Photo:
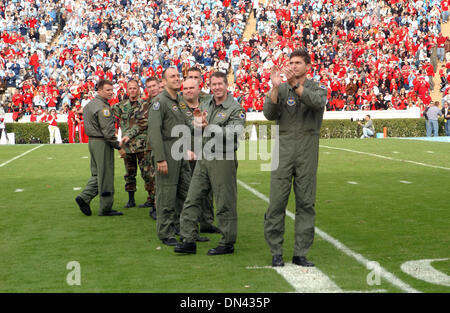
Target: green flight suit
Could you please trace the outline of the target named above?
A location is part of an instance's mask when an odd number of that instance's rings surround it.
[[[270,202],[265,216],[264,227],[265,238],[270,248],[272,255],[283,255],[282,246],[284,239],[286,208],[293,181],[296,207],[295,218],[295,233],[294,256],[306,256],[313,242],[314,236],[315,213],[316,180],[317,172],[320,128],[322,123],[324,109],[327,99],[327,89],[316,82],[306,79],[303,93],[300,98],[288,83],[280,84],[277,103],[273,103],[270,98],[270,94],[266,96],[263,111],[265,117],[269,120],[275,120],[279,128],[279,135],[275,142],[273,154],[278,153],[279,159],[278,167],[271,171]],[[273,160],[277,159],[274,154]]]
[[[200,229],[209,229],[213,226],[214,218],[213,196],[212,191],[204,198],[202,206],[202,213],[199,218]],[[187,123],[191,130],[191,151],[193,151],[197,154],[201,154],[202,142],[202,138],[196,138],[200,141],[197,147],[200,148],[200,151],[194,151],[195,143],[194,128],[192,123],[194,119],[193,114],[194,109],[191,109],[183,99],[186,104],[187,110],[186,109]],[[199,105],[201,102],[210,101],[211,95],[203,94],[199,99]],[[189,161],[190,169],[193,174],[197,161],[198,160],[192,160],[194,161]],[[201,130],[198,135],[201,136]]]
[[[236,155],[239,135],[243,130],[246,116],[242,107],[229,94],[224,103],[217,105],[212,97],[208,102],[202,103],[200,110],[208,112],[207,119],[208,125],[203,132],[207,133],[209,127],[214,126],[224,135],[223,140],[216,134],[213,139],[205,138],[204,143],[215,141],[214,149],[210,149],[213,154],[207,153],[206,145],[204,145],[203,157],[197,161],[194,171],[186,200],[180,217],[181,234],[185,242],[194,242],[196,234],[197,224],[201,211],[203,200],[212,189],[215,203],[217,226],[223,235],[219,242],[220,246],[234,246],[237,236],[237,183],[236,178],[238,163]],[[239,126],[241,131],[235,132],[225,131],[227,126]],[[229,152],[225,159],[225,151]]]
[[[114,149],[120,149],[119,144],[115,135],[115,120],[110,107],[108,100],[99,96],[97,96],[83,108],[83,112],[85,131],[90,140],[88,144],[90,155],[90,162],[91,176],[85,188],[79,195],[88,205],[94,197],[100,194],[99,216],[107,212],[112,210],[114,199]]]
[[[165,90],[152,100],[152,106],[149,110],[149,115],[148,140],[152,149],[152,156],[155,168],[156,201],[157,219],[157,233],[160,240],[175,238],[176,228],[179,227],[179,218],[181,206],[177,204],[177,200],[184,202],[188,190],[191,177],[190,168],[187,159],[176,160],[172,155],[172,147],[179,138],[172,135],[173,128],[180,125],[186,126],[186,106],[181,104],[181,97],[179,96],[175,99],[171,98],[168,92]],[[157,171],[157,162],[166,161],[168,166],[168,174],[164,175]]]
[[[136,192],[136,182],[137,166],[139,166],[141,172],[141,176],[145,182],[144,186],[148,194],[147,202],[154,203],[155,199],[154,176],[154,172],[153,165],[151,161],[151,151],[150,146],[147,141],[148,123],[148,111],[149,103],[140,99],[133,103],[129,99],[114,105],[112,109],[115,115],[120,121],[120,126],[122,130],[122,136],[128,136],[130,140],[123,148],[126,153],[124,158],[125,170],[125,191],[130,192]]]

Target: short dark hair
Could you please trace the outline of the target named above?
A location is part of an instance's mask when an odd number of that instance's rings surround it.
[[[108,80],[102,79],[97,82],[97,90],[102,90],[105,85],[109,85],[113,86],[113,83],[112,82]]]
[[[311,58],[309,54],[306,50],[302,49],[298,49],[300,50],[294,50],[291,54],[289,58],[290,59],[292,59],[294,57],[301,57],[305,63],[306,64],[311,64]]]
[[[198,73],[202,74],[202,72],[199,68],[194,66],[195,67],[191,67],[187,70],[187,74],[189,74],[191,72],[200,72]]]
[[[227,75],[224,73],[220,71],[217,71],[212,74],[211,74],[210,78],[210,82],[213,77],[218,78],[222,78],[224,80],[225,84],[229,84],[228,83]]]
[[[145,85],[147,85],[147,83],[154,81],[158,83],[159,83],[159,82],[158,78],[157,78],[153,76],[148,78],[147,78],[145,82]]]

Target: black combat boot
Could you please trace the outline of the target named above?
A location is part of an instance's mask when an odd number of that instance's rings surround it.
[[[136,206],[135,200],[134,197],[134,193],[136,192],[132,191],[129,191],[128,194],[129,194],[129,198],[128,203],[123,207],[126,208],[131,208]]]

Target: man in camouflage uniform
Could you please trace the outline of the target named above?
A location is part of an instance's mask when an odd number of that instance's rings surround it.
[[[117,104],[112,108],[115,115],[120,121],[120,126],[122,130],[123,138],[122,137],[123,148],[126,153],[124,156],[125,172],[125,190],[129,195],[129,199],[124,208],[136,207],[135,200],[137,166],[139,166],[148,196],[146,202],[139,207],[154,207],[155,200],[154,177],[154,172],[151,160],[151,149],[146,140],[147,130],[148,103],[140,99],[139,86],[137,81],[132,80],[127,83],[127,90],[130,98]]]

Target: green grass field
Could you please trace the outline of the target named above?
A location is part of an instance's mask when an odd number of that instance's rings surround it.
[[[263,218],[268,205],[265,200],[239,185],[238,190],[238,237],[234,255],[218,256],[206,256],[207,250],[217,245],[219,234],[208,235],[212,241],[198,244],[196,255],[178,255],[173,252],[173,248],[162,245],[156,236],[156,224],[148,215],[148,210],[138,208],[122,209],[128,196],[124,189],[122,160],[116,157],[115,208],[124,212],[122,217],[97,217],[98,199],[92,202],[93,216],[87,217],[80,212],[74,200],[79,191],[73,188],[84,188],[89,176],[88,145],[69,145],[44,145],[24,155],[37,145],[0,146],[1,187],[0,192],[0,292],[154,292],[167,293],[190,292],[223,293],[296,292],[296,287],[273,269],[267,267],[271,262],[271,255],[263,235]],[[401,282],[420,292],[450,292],[450,211],[449,206],[450,148],[449,143],[400,140],[392,139],[372,140],[321,140],[316,209],[316,227],[367,260],[378,262],[383,269],[394,276],[396,280],[381,278],[380,284],[368,284],[367,276],[372,272],[365,264],[317,234],[309,256],[319,270],[343,292],[407,292],[394,282]],[[270,172],[259,171],[262,161],[239,161],[238,180],[268,198],[269,192]],[[440,259],[430,263],[442,279],[439,283],[427,282],[402,271],[401,266],[404,262],[425,259]],[[293,220],[286,216],[285,261],[290,263],[293,247]],[[81,286],[70,286],[65,279],[72,270],[66,268],[69,261],[77,261],[80,265]],[[137,204],[146,201],[142,179],[138,177]],[[293,192],[288,207],[291,212],[295,212]],[[307,270],[297,267],[298,274]]]

